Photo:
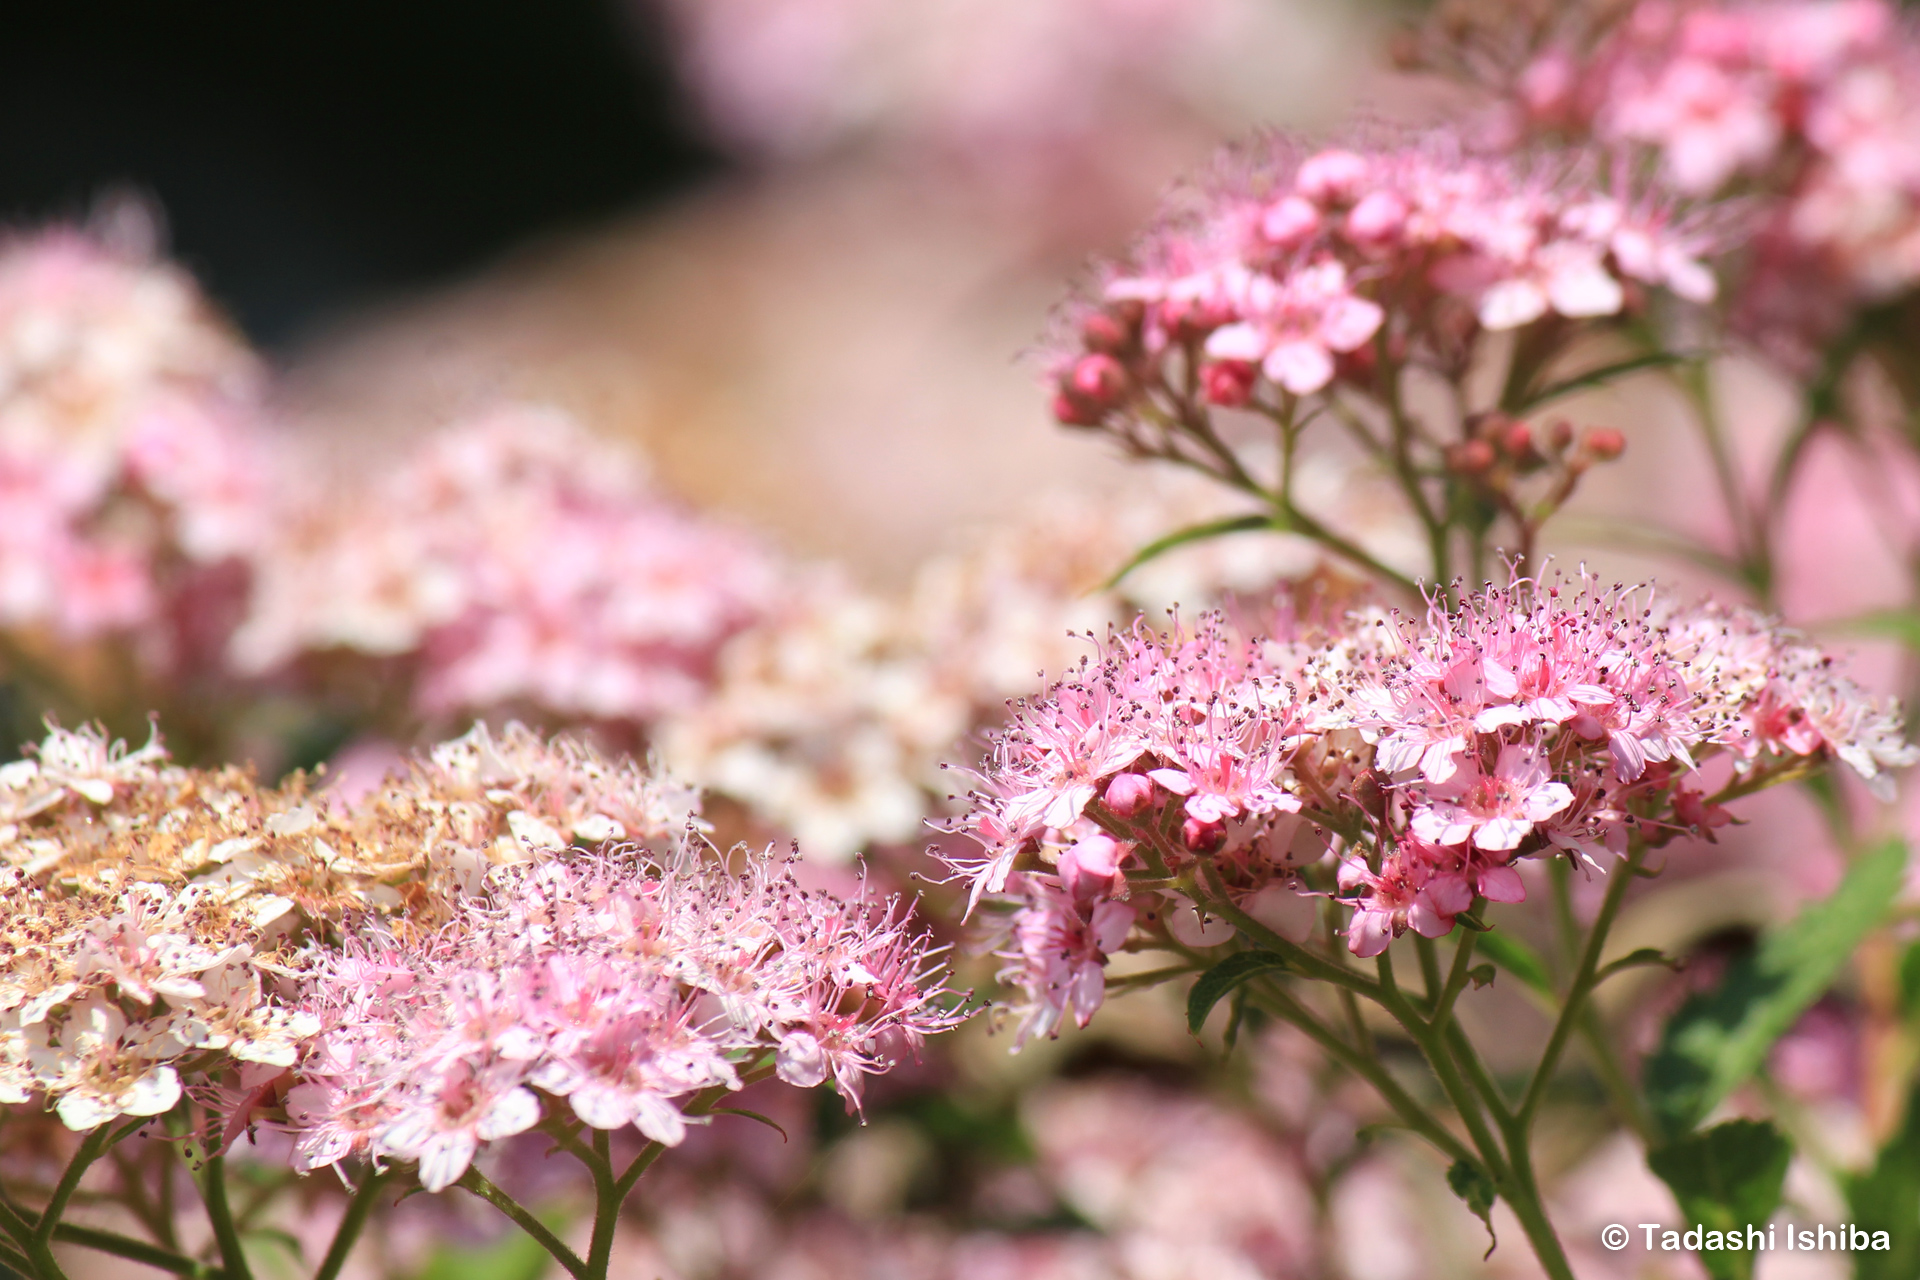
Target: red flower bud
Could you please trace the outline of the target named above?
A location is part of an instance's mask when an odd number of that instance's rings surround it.
[[[1596,427],[1586,430],[1583,443],[1584,451],[1592,458],[1599,461],[1609,461],[1617,459],[1623,454],[1626,444],[1625,436],[1614,428]]]
[[[1201,376],[1205,397],[1212,404],[1224,407],[1242,407],[1251,400],[1253,387],[1257,376],[1257,369],[1252,363],[1241,361],[1216,361],[1203,366]]]

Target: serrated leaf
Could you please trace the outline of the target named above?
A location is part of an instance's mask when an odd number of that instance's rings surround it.
[[[1883,1230],[1889,1232],[1891,1251],[1861,1251],[1854,1256],[1854,1280],[1911,1280],[1920,1274],[1920,1087],[1909,1096],[1904,1123],[1881,1150],[1872,1169],[1842,1177],[1852,1222],[1871,1232]]]
[[[1190,1033],[1198,1035],[1213,1007],[1223,998],[1242,983],[1259,973],[1287,968],[1287,961],[1275,953],[1255,950],[1235,953],[1202,974],[1188,994],[1187,1017]]]
[[[1130,573],[1142,565],[1178,547],[1194,542],[1237,533],[1274,529],[1272,518],[1264,514],[1250,514],[1195,525],[1164,536],[1149,543],[1135,554],[1103,584],[1102,590],[1111,590]]]
[[[1672,1191],[1689,1223],[1706,1231],[1739,1232],[1743,1244],[1748,1225],[1764,1228],[1779,1203],[1792,1146],[1769,1122],[1736,1119],[1649,1152],[1648,1165]],[[1751,1280],[1755,1253],[1743,1248],[1702,1249],[1697,1255],[1714,1280]]]
[[[1689,998],[1666,1024],[1659,1046],[1646,1062],[1643,1081],[1657,1128],[1671,1139],[1687,1133],[1760,1067],[1772,1045],[1826,989],[1857,945],[1885,917],[1902,883],[1906,862],[1905,845],[1893,839],[1855,863],[1831,897],[1809,907],[1790,923],[1767,933],[1753,952],[1732,964],[1717,990]]]
[[[1551,998],[1556,994],[1544,959],[1529,945],[1508,932],[1497,929],[1480,935],[1476,942],[1478,952],[1512,974],[1529,987]]]
[[[1489,1247],[1483,1260],[1491,1255],[1498,1241],[1491,1223],[1491,1209],[1497,1197],[1497,1191],[1490,1177],[1478,1164],[1464,1160],[1458,1160],[1451,1165],[1446,1175],[1448,1186],[1482,1222],[1489,1236]]]

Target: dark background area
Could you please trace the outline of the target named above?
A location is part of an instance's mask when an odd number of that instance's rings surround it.
[[[130,190],[152,198],[166,214],[169,247],[261,343],[279,345],[344,309],[467,272],[519,243],[665,197],[718,166],[679,102],[659,33],[631,0],[66,0],[30,4],[14,0],[0,40],[0,221],[12,225],[83,216],[101,194]]]

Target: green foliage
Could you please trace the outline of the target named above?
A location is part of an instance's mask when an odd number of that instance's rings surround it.
[[[1509,932],[1497,929],[1479,935],[1476,945],[1478,952],[1534,990],[1551,998],[1555,995],[1546,962],[1532,947]]]
[[[1826,989],[1858,944],[1884,918],[1902,882],[1906,859],[1904,844],[1893,839],[1854,863],[1833,896],[1808,908],[1792,922],[1765,935],[1753,952],[1734,963],[1717,990],[1690,998],[1668,1022],[1657,1050],[1647,1061],[1643,1076],[1651,1112],[1658,1129],[1669,1139],[1686,1134],[1761,1066],[1770,1047]]]
[[[1260,973],[1285,969],[1288,965],[1284,958],[1274,953],[1256,950],[1235,953],[1201,975],[1189,993],[1187,1015],[1190,1033],[1198,1035],[1214,1006],[1230,992],[1250,978]]]
[[[1916,1087],[1908,1102],[1905,1121],[1880,1152],[1872,1168],[1842,1179],[1852,1222],[1869,1231],[1887,1230],[1893,1247],[1890,1252],[1867,1251],[1854,1255],[1855,1280],[1916,1280],[1920,1275],[1920,1087]]]
[[[442,1244],[438,1247],[416,1280],[538,1280],[550,1270],[553,1260],[537,1241],[522,1232],[513,1231],[490,1245],[472,1248],[461,1248]]]
[[[1616,974],[1633,968],[1661,965],[1676,969],[1677,963],[1656,948],[1640,948],[1625,956],[1608,963],[1599,970],[1596,976],[1596,982],[1603,981]]]
[[[1486,1172],[1478,1164],[1459,1159],[1451,1165],[1446,1175],[1448,1186],[1482,1222],[1488,1232],[1489,1242],[1487,1256],[1491,1255],[1497,1243],[1490,1216],[1497,1194],[1495,1186]]]
[[[1263,514],[1251,514],[1204,523],[1179,530],[1149,543],[1134,555],[1102,585],[1110,590],[1136,568],[1180,546],[1234,533],[1270,530],[1275,527],[1272,518]]]
[[[1649,1167],[1669,1186],[1690,1223],[1705,1230],[1744,1233],[1749,1224],[1764,1227],[1779,1204],[1792,1146],[1770,1123],[1738,1119],[1673,1142],[1648,1154]],[[1747,1249],[1702,1250],[1697,1256],[1715,1280],[1751,1280],[1755,1256]]]
[[[1508,412],[1521,413],[1531,412],[1555,400],[1580,391],[1605,385],[1642,370],[1679,364],[1698,359],[1698,355],[1678,352],[1654,352],[1607,364],[1537,389],[1529,389],[1518,403],[1507,405]]]

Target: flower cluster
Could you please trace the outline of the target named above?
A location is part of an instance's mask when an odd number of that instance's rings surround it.
[[[644,485],[629,454],[595,439],[556,412],[510,406],[435,433],[362,493],[343,497],[335,485],[314,491],[258,559],[252,610],[233,643],[234,659],[245,672],[266,673],[306,657],[342,651],[406,664],[416,711],[434,717],[465,709],[527,708],[561,719],[645,721],[695,700],[724,641],[755,618],[778,578],[773,560],[745,535],[687,515]]]
[[[1374,376],[1379,357],[1431,359],[1446,370],[1462,367],[1475,333],[1521,328],[1550,316],[1581,319],[1619,315],[1647,285],[1706,302],[1717,288],[1704,260],[1718,247],[1710,230],[1649,195],[1634,195],[1590,156],[1553,154],[1527,159],[1470,154],[1443,135],[1391,145],[1310,153],[1278,139],[1231,158],[1124,261],[1104,268],[1091,295],[1066,310],[1064,353],[1056,360],[1054,413],[1066,424],[1093,426],[1155,416],[1196,387],[1210,404],[1234,407],[1320,392],[1344,376],[1364,385]]]
[[[0,531],[0,627],[41,630],[66,642],[110,633],[135,635],[147,660],[162,664],[178,660],[175,610],[208,607],[200,596],[222,584],[214,569],[251,545],[259,513],[258,368],[244,344],[217,319],[186,272],[154,262],[137,226],[116,234],[61,228],[12,236],[0,245],[0,494],[9,515]]]
[[[210,1075],[237,1064],[289,1067],[299,1043],[320,1025],[282,1002],[308,942],[335,938],[346,921],[378,915],[403,937],[431,932],[496,864],[529,861],[536,851],[621,838],[660,839],[685,829],[693,801],[691,794],[566,740],[547,742],[516,726],[497,736],[483,726],[440,747],[355,809],[340,811],[297,779],[280,788],[261,787],[241,769],[191,770],[170,764],[156,739],[134,752],[94,731],[53,730],[25,759],[0,768],[0,878],[0,1099],[15,1103],[42,1094],[71,1128],[88,1129],[121,1114],[157,1114],[178,1100],[183,1073]]]
[[[1075,633],[1104,628],[1142,609],[1179,602],[1217,604],[1238,593],[1258,594],[1276,580],[1317,582],[1331,592],[1358,588],[1305,538],[1273,535],[1197,543],[1146,563],[1117,585],[1106,580],[1163,529],[1238,514],[1240,506],[1195,477],[1167,471],[1134,471],[1098,494],[1063,488],[1044,495],[1033,514],[972,539],[962,550],[927,561],[900,595],[868,593],[825,571],[794,575],[777,603],[721,651],[714,686],[699,702],[662,720],[656,741],[674,773],[742,803],[760,820],[795,836],[812,857],[846,858],[866,847],[911,842],[951,784],[941,770],[969,730],[1000,721],[1007,700],[1031,689],[1037,672],[1062,671],[1083,651]],[[1398,563],[1417,565],[1421,538],[1367,479],[1329,458],[1311,469],[1315,509]]]
[[[1286,934],[1312,925],[1299,897],[1334,896],[1353,907],[1345,935],[1354,953],[1375,956],[1405,930],[1440,937],[1478,900],[1524,899],[1518,859],[1562,853],[1597,867],[1636,837],[1654,844],[1691,829],[1708,835],[1728,814],[1699,783],[1711,758],[1723,757],[1739,792],[1795,771],[1809,758],[1840,758],[1873,785],[1920,756],[1902,737],[1898,709],[1870,700],[1807,643],[1750,613],[1673,606],[1633,590],[1520,579],[1415,619],[1372,612],[1331,630],[1298,624],[1265,641],[1233,634],[1217,616],[1161,636],[1137,625],[1041,699],[1021,707],[995,744],[964,826],[986,855],[954,864],[974,895],[1017,893],[1005,978],[1026,991],[1025,1034],[1051,1034],[1069,1012],[1083,1025],[1102,1001],[1107,958],[1134,942],[1211,946],[1231,935],[1214,916],[1230,906]]]
[[[1610,144],[1651,149],[1666,180],[1679,191],[1701,196],[1727,191],[1736,183],[1771,197],[1757,287],[1812,286],[1814,298],[1833,292],[1836,281],[1854,302],[1879,300],[1911,288],[1920,278],[1920,42],[1894,5],[1878,0],[1641,0],[1597,42],[1553,41],[1516,75],[1510,103],[1525,127],[1592,135]],[[1810,293],[1803,287],[1778,300],[1803,310]]]
[[[802,1088],[831,1081],[854,1109],[864,1080],[960,1020],[928,938],[910,933],[901,907],[806,892],[770,859],[756,859],[735,874],[690,848],[662,861],[629,849],[498,869],[444,930],[409,944],[375,933],[326,955],[304,978],[298,1010],[320,1026],[285,1101],[297,1137],[294,1164],[304,1172],[355,1156],[416,1161],[422,1186],[436,1192],[460,1180],[481,1144],[571,1117],[597,1131],[633,1126],[652,1141],[675,1146],[685,1137],[689,1097],[769,1072]]]

